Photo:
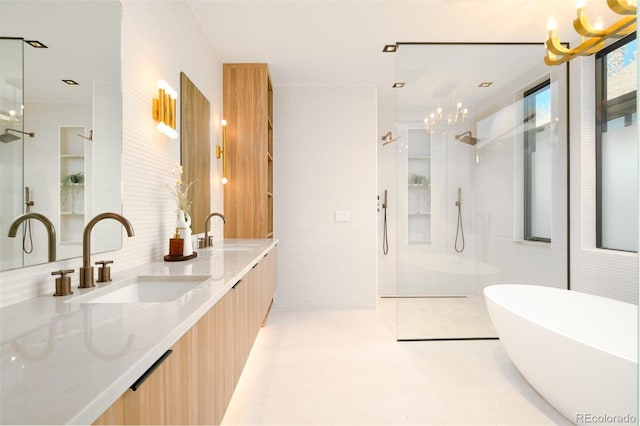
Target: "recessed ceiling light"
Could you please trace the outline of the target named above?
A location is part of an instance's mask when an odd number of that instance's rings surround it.
[[[397,82],[392,85],[392,88],[403,88],[405,85],[405,83],[403,82]]]
[[[389,45],[385,45],[383,49],[383,52],[386,52],[391,53],[396,52],[397,48],[397,45],[395,44],[391,44]]]
[[[489,87],[494,83],[492,82],[483,82],[479,84],[478,87],[485,88]]]
[[[25,42],[35,48],[48,48],[48,46],[44,45],[44,44],[37,40],[24,40]]]
[[[79,83],[71,79],[63,79],[62,81],[67,84],[70,85],[79,85]]]

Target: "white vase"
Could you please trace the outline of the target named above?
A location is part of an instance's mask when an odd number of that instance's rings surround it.
[[[184,241],[183,256],[188,256],[193,253],[192,242],[192,231],[190,227],[191,223],[191,219],[189,215],[185,212],[179,209],[176,224],[176,226],[179,230],[180,236]]]

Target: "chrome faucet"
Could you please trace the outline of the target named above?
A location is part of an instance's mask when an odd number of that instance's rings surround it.
[[[209,234],[208,236],[209,228],[209,221],[211,217],[216,216],[220,217],[225,225],[226,223],[226,219],[223,214],[215,212],[213,213],[212,213],[206,218],[204,228],[205,226],[204,243],[204,247],[208,247],[213,245],[213,244],[212,240],[210,243]]]
[[[54,224],[45,216],[38,213],[27,213],[17,217],[12,223],[9,229],[8,237],[16,237],[18,229],[21,223],[27,220],[35,219],[43,223],[47,231],[48,237],[48,259],[50,263],[56,260],[56,234]]]
[[[94,226],[103,219],[114,219],[120,222],[126,230],[129,237],[135,236],[131,223],[120,214],[107,212],[107,213],[98,214],[86,224],[83,234],[83,265],[80,269],[80,283],[78,288],[90,288],[95,286],[94,281],[93,267],[90,264],[91,232]]]

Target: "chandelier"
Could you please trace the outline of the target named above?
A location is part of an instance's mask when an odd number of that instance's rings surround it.
[[[568,48],[561,43],[557,34],[557,25],[554,18],[550,17],[548,24],[548,38],[545,44],[547,53],[544,59],[547,65],[558,65],[568,61],[578,56],[585,56],[594,54],[603,48],[606,40],[613,38],[620,38],[632,33],[636,30],[636,15],[637,11],[636,0],[607,0],[608,7],[617,14],[625,16],[604,30],[604,23],[596,21],[592,26],[584,12],[585,10],[584,0],[577,0],[577,17],[573,22],[574,29],[582,38],[582,42],[574,48]]]
[[[466,120],[468,114],[468,110],[460,101],[454,106],[450,106],[446,111],[440,106],[436,108],[436,110],[427,115],[424,120],[424,126],[427,133],[432,134],[439,132],[445,132],[461,124]]]

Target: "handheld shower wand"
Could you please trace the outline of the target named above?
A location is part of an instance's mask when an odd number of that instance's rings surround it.
[[[463,228],[461,208],[462,202],[462,188],[458,186],[458,198],[454,205],[457,207],[457,214],[458,212],[456,235],[454,245],[456,252],[460,253],[464,250],[465,246],[464,232]],[[459,239],[461,236],[461,246],[462,247],[458,248]]]
[[[384,211],[383,228],[383,251],[384,255],[387,255],[389,250],[388,239],[387,215],[387,208],[388,202],[387,195],[387,191],[385,188],[384,193],[384,198],[383,202],[382,207]]]
[[[23,252],[26,254],[31,254],[33,251],[33,239],[31,227],[31,219],[27,219],[23,224]],[[35,204],[31,197],[31,192],[30,187],[26,186],[25,189],[25,214],[31,213],[31,209]]]

